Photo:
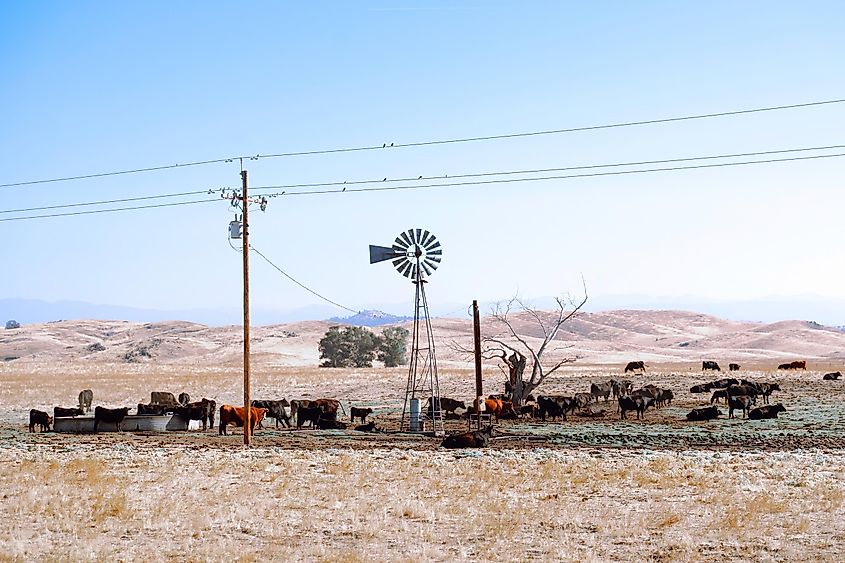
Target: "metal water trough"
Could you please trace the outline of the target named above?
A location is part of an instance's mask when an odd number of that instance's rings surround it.
[[[187,430],[189,421],[178,415],[167,414],[162,416],[156,415],[127,415],[121,425],[122,431],[143,431],[150,432],[183,431]],[[63,417],[55,418],[53,425],[55,432],[78,433],[94,433],[94,417],[77,417]],[[101,422],[98,427],[99,432],[117,432],[117,427],[114,423]]]

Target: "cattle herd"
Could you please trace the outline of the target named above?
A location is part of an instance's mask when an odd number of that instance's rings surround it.
[[[293,400],[251,400],[250,419],[251,431],[257,426],[261,428],[264,417],[275,419],[276,429],[279,425],[301,429],[306,426],[317,429],[347,429],[348,425],[337,419],[337,411],[346,412],[342,404],[337,399]],[[149,404],[138,403],[136,409],[137,416],[160,416],[168,414],[176,415],[187,421],[196,420],[201,422],[203,431],[215,426],[215,416],[219,411],[219,434],[227,435],[228,426],[244,427],[245,413],[243,408],[223,404],[217,409],[216,401],[205,398],[192,403],[187,393],[182,393],[177,397],[169,392],[152,391]],[[29,431],[34,433],[36,426],[43,432],[48,430],[57,418],[75,418],[91,411],[93,393],[89,388],[79,393],[79,407],[54,407],[53,415],[36,409],[30,409]],[[125,418],[129,416],[130,406],[113,409],[97,406],[94,410],[94,432],[98,431],[101,423],[111,423],[120,431]],[[354,426],[355,431],[378,432],[374,422],[366,423],[366,418],[374,412],[371,408],[351,407],[352,426],[356,418],[360,419],[362,425]]]
[[[570,395],[529,395],[517,407],[509,394],[492,394],[476,408],[460,400],[444,397],[426,404],[426,414],[432,419],[437,409],[447,419],[482,417],[491,421],[485,429],[447,436],[441,445],[446,448],[485,447],[492,437],[492,422],[504,419],[567,420],[567,415],[575,413],[584,416],[603,416],[612,399],[621,420],[627,420],[629,412],[635,414],[636,419],[643,419],[649,408],[659,409],[671,404],[675,396],[673,390],[648,384],[635,389],[632,379],[612,378],[606,381],[592,382],[588,390]],[[348,414],[339,400],[325,398],[313,400],[256,400],[251,402],[250,415],[251,430],[263,427],[264,418],[274,418],[276,427],[353,430],[367,432],[380,432],[373,420],[368,423],[366,419],[375,413],[372,408],[350,406]],[[691,410],[685,417],[687,421],[709,421],[724,415],[717,405],[724,402],[730,418],[735,418],[737,413],[750,420],[771,419],[786,411],[784,404],[769,405],[771,393],[781,390],[778,383],[753,381],[728,377],[694,385],[688,390],[693,394],[710,394],[709,403]],[[218,408],[215,401],[207,398],[192,402],[187,393],[175,394],[153,391],[148,404],[138,403],[136,409],[138,415],[176,415],[188,421],[201,421],[203,431],[214,427],[218,413],[219,435],[226,435],[229,425],[244,427],[245,413],[243,408],[224,404]],[[34,409],[30,410],[29,431],[49,431],[56,418],[83,416],[92,410],[93,392],[88,389],[79,392],[77,407],[54,407],[53,415]],[[131,410],[129,406],[115,409],[96,406],[94,410],[94,432],[98,431],[102,423],[114,424],[118,431]],[[648,365],[641,361],[632,361],[625,366],[624,373],[645,374]],[[806,361],[795,361],[778,365],[779,370],[806,369]],[[716,361],[702,361],[702,371],[722,371]],[[840,371],[824,374],[823,380],[837,380],[841,375]],[[740,365],[731,362],[729,372],[740,371]],[[349,423],[338,419],[338,411],[349,418]]]

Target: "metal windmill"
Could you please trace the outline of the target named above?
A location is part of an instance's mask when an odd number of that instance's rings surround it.
[[[404,431],[421,432],[425,430],[424,420],[428,420],[434,435],[444,434],[434,341],[425,289],[426,280],[438,267],[442,258],[442,246],[429,231],[420,229],[409,229],[398,236],[391,247],[386,247],[370,245],[370,264],[390,260],[398,272],[411,280],[415,287],[415,300],[411,355],[409,361],[409,371],[400,429]],[[425,413],[420,410],[420,399],[427,401]]]

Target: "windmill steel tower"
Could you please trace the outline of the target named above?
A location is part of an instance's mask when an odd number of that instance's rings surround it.
[[[420,229],[409,229],[398,236],[391,247],[386,247],[370,245],[370,264],[391,260],[398,272],[411,280],[415,288],[413,332],[407,384],[400,427],[400,431],[421,432],[426,431],[426,421],[435,435],[444,435],[443,416],[440,406],[440,396],[434,340],[425,288],[426,280],[438,267],[442,258],[442,246],[429,231]],[[425,412],[420,409],[421,401],[425,401]]]

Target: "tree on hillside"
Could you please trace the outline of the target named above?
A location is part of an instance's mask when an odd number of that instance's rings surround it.
[[[407,363],[407,359],[406,355],[407,349],[407,340],[409,335],[409,331],[401,327],[388,327],[383,330],[381,338],[381,345],[378,354],[378,360],[383,362],[386,367],[396,367]]]
[[[342,330],[337,326],[333,326],[326,333],[319,343],[320,358],[325,360],[319,367],[371,367],[381,343],[380,338],[367,329],[360,327],[346,327]]]
[[[494,307],[491,317],[499,331],[497,335],[482,337],[482,350],[484,359],[497,359],[502,363],[500,367],[507,377],[505,385],[505,393],[510,396],[515,406],[521,406],[525,398],[543,383],[546,378],[564,365],[575,361],[576,357],[564,356],[549,360],[549,357],[562,348],[551,348],[562,326],[576,315],[587,301],[587,293],[585,284],[583,299],[578,302],[569,299],[555,298],[557,311],[543,311],[530,306],[515,296],[505,304],[499,303]],[[517,328],[516,321],[528,318],[531,335],[526,334],[529,329]],[[525,380],[525,371],[530,362],[530,377]],[[535,337],[540,343],[530,342]]]

